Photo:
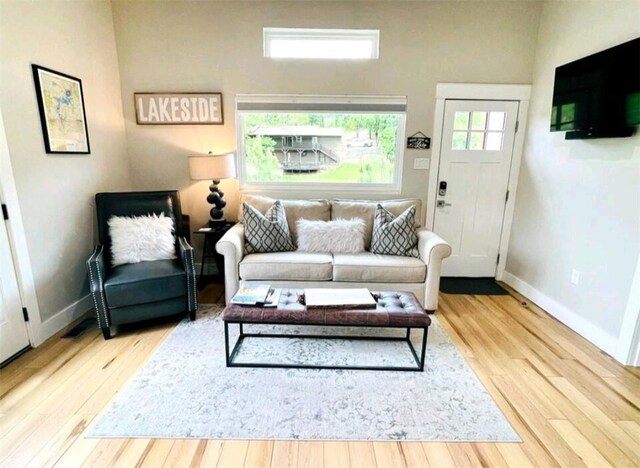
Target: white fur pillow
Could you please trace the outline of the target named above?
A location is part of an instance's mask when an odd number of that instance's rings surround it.
[[[365,221],[361,219],[355,218],[350,220],[340,219],[329,221],[321,221],[301,219],[297,220],[298,246],[298,250],[308,252],[331,253],[356,253],[364,251],[364,243]]]
[[[174,224],[172,219],[161,213],[160,216],[154,214],[145,216],[133,217],[126,217],[112,216],[108,222],[111,243],[112,267],[124,264],[176,258],[175,249],[175,239],[173,235]]]

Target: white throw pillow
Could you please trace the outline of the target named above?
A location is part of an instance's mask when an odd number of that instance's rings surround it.
[[[297,220],[298,246],[298,250],[306,252],[333,253],[356,253],[364,251],[364,237],[366,222],[361,219],[354,218],[350,220],[340,219],[329,221],[321,221],[301,219]]]
[[[176,258],[175,249],[175,239],[173,235],[174,225],[173,220],[162,213],[158,216],[154,214],[145,216],[131,217],[112,216],[108,222],[111,243],[112,267],[125,264]]]

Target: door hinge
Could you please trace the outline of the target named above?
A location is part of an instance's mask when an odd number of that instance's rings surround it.
[[[507,203],[509,199],[509,190],[507,190],[506,193],[505,199],[505,203]]]
[[[29,318],[28,311],[26,307],[23,307],[22,309],[24,320],[25,322],[29,322]]]
[[[499,264],[500,258],[500,254],[498,254],[497,257],[496,264]]]
[[[519,128],[519,121],[516,121],[515,126],[515,131],[513,132],[517,133]]]
[[[2,213],[4,220],[8,220],[9,218],[8,210],[6,205],[5,204],[1,204]]]

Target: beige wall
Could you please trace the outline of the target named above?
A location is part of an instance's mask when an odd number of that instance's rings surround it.
[[[634,272],[640,251],[640,135],[629,138],[566,141],[563,133],[549,133],[549,125],[555,67],[631,39],[640,35],[640,1],[559,2],[545,2],[541,19],[525,153],[521,170],[507,266],[508,271],[572,312],[585,322],[583,328],[596,328],[594,334],[603,333],[614,340],[618,338]],[[576,286],[570,283],[572,269],[581,270],[580,284]]]
[[[190,153],[223,152],[235,149],[234,96],[238,93],[379,94],[408,96],[407,136],[419,130],[432,135],[436,82],[531,83],[535,43],[541,4],[536,2],[328,2],[323,1],[283,2],[138,2],[116,1],[113,5],[127,134],[134,186],[139,189],[179,188],[182,192],[183,210],[193,216],[194,227],[207,220],[207,182],[192,183],[188,175],[187,158]],[[381,32],[380,60],[368,62],[338,62],[274,61],[262,57],[262,30],[264,26],[276,27],[379,28]],[[224,99],[225,126],[140,126],[135,123],[133,93],[144,91],[222,91]],[[428,151],[409,150],[405,154],[402,196],[426,199],[428,172],[412,170],[414,157],[431,157]],[[221,183],[230,202],[229,211],[232,216],[237,210],[237,182],[232,180]],[[353,196],[346,193],[321,193],[288,194],[288,196],[324,197]],[[369,198],[383,195],[365,194]]]
[[[0,5],[0,101],[32,267],[41,317],[43,321],[69,306],[88,293],[85,262],[90,254],[94,240],[94,217],[93,196],[97,191],[128,189],[130,185],[117,60],[111,7],[108,1],[47,2],[3,1]],[[91,150],[91,154],[74,156],[45,154],[31,67],[32,62],[80,78],[83,84]]]

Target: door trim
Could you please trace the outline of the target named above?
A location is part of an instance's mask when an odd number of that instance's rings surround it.
[[[7,206],[9,214],[9,219],[6,224],[9,237],[9,243],[13,258],[22,306],[27,308],[29,312],[29,320],[26,324],[27,332],[31,346],[39,346],[47,337],[42,334],[42,325],[29,253],[13,173],[2,113],[0,109],[0,197]]]
[[[516,191],[527,125],[528,110],[531,91],[531,85],[514,84],[508,85],[492,84],[437,83],[436,88],[436,102],[434,115],[433,148],[429,173],[429,179],[426,206],[425,226],[433,231],[435,217],[436,189],[439,171],[445,104],[446,100],[460,99],[467,100],[490,100],[519,101],[518,119],[519,126],[514,139],[513,152],[508,181],[509,198],[506,204],[501,233],[499,251],[499,261],[496,271],[496,279],[501,280],[505,268],[516,197]]]

